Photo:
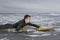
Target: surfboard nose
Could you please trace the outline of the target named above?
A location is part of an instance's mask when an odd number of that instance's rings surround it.
[[[53,28],[39,28],[36,30],[41,31],[50,31],[55,29]]]

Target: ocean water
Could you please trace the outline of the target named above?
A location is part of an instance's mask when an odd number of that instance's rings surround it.
[[[31,22],[35,24],[37,24],[42,27],[54,27],[55,29],[55,31],[47,32],[40,32],[36,31],[27,33],[15,33],[7,32],[3,32],[1,33],[0,31],[0,40],[60,40],[59,36],[60,38],[60,13],[56,13],[54,12],[52,13],[0,13],[0,26],[2,24],[3,25],[7,23],[13,24],[18,21],[22,19],[23,19],[24,15],[28,14],[31,15]],[[30,27],[29,25],[27,28],[27,30],[29,26]]]

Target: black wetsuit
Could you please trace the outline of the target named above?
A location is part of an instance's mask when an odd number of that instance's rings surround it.
[[[24,19],[22,20],[21,20],[17,22],[14,24],[9,24],[1,25],[0,28],[16,28],[16,31],[18,31],[22,28],[27,25],[33,26],[38,28],[41,27],[35,24],[30,23],[26,24]]]

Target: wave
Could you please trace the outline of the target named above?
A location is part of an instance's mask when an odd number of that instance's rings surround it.
[[[60,13],[52,12],[51,11],[50,15],[55,16],[60,16]]]
[[[56,14],[52,13],[51,14],[41,14],[41,13],[40,14],[37,13],[37,14],[33,14],[32,12],[30,15],[32,16],[31,21],[32,23],[38,24],[42,26],[54,26],[55,25],[56,26],[57,25],[58,26],[58,24],[60,24],[60,23],[56,23],[59,22],[58,19],[60,20],[59,18],[60,18],[60,17],[57,17],[57,18],[52,16],[52,17],[48,17],[52,15],[56,15]],[[14,23],[24,18],[23,17],[25,14],[2,14],[0,15],[0,24],[6,24],[6,23]],[[60,14],[57,14],[57,15],[60,15]],[[60,26],[60,25],[59,25]]]

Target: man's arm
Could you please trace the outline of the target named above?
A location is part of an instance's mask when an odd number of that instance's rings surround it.
[[[37,24],[28,23],[28,25],[33,26],[39,28],[41,26],[35,25]]]
[[[18,23],[15,30],[18,31],[22,28],[22,21],[18,21],[20,22]]]
[[[21,29],[22,24],[19,24],[16,28],[15,30],[18,31]]]

